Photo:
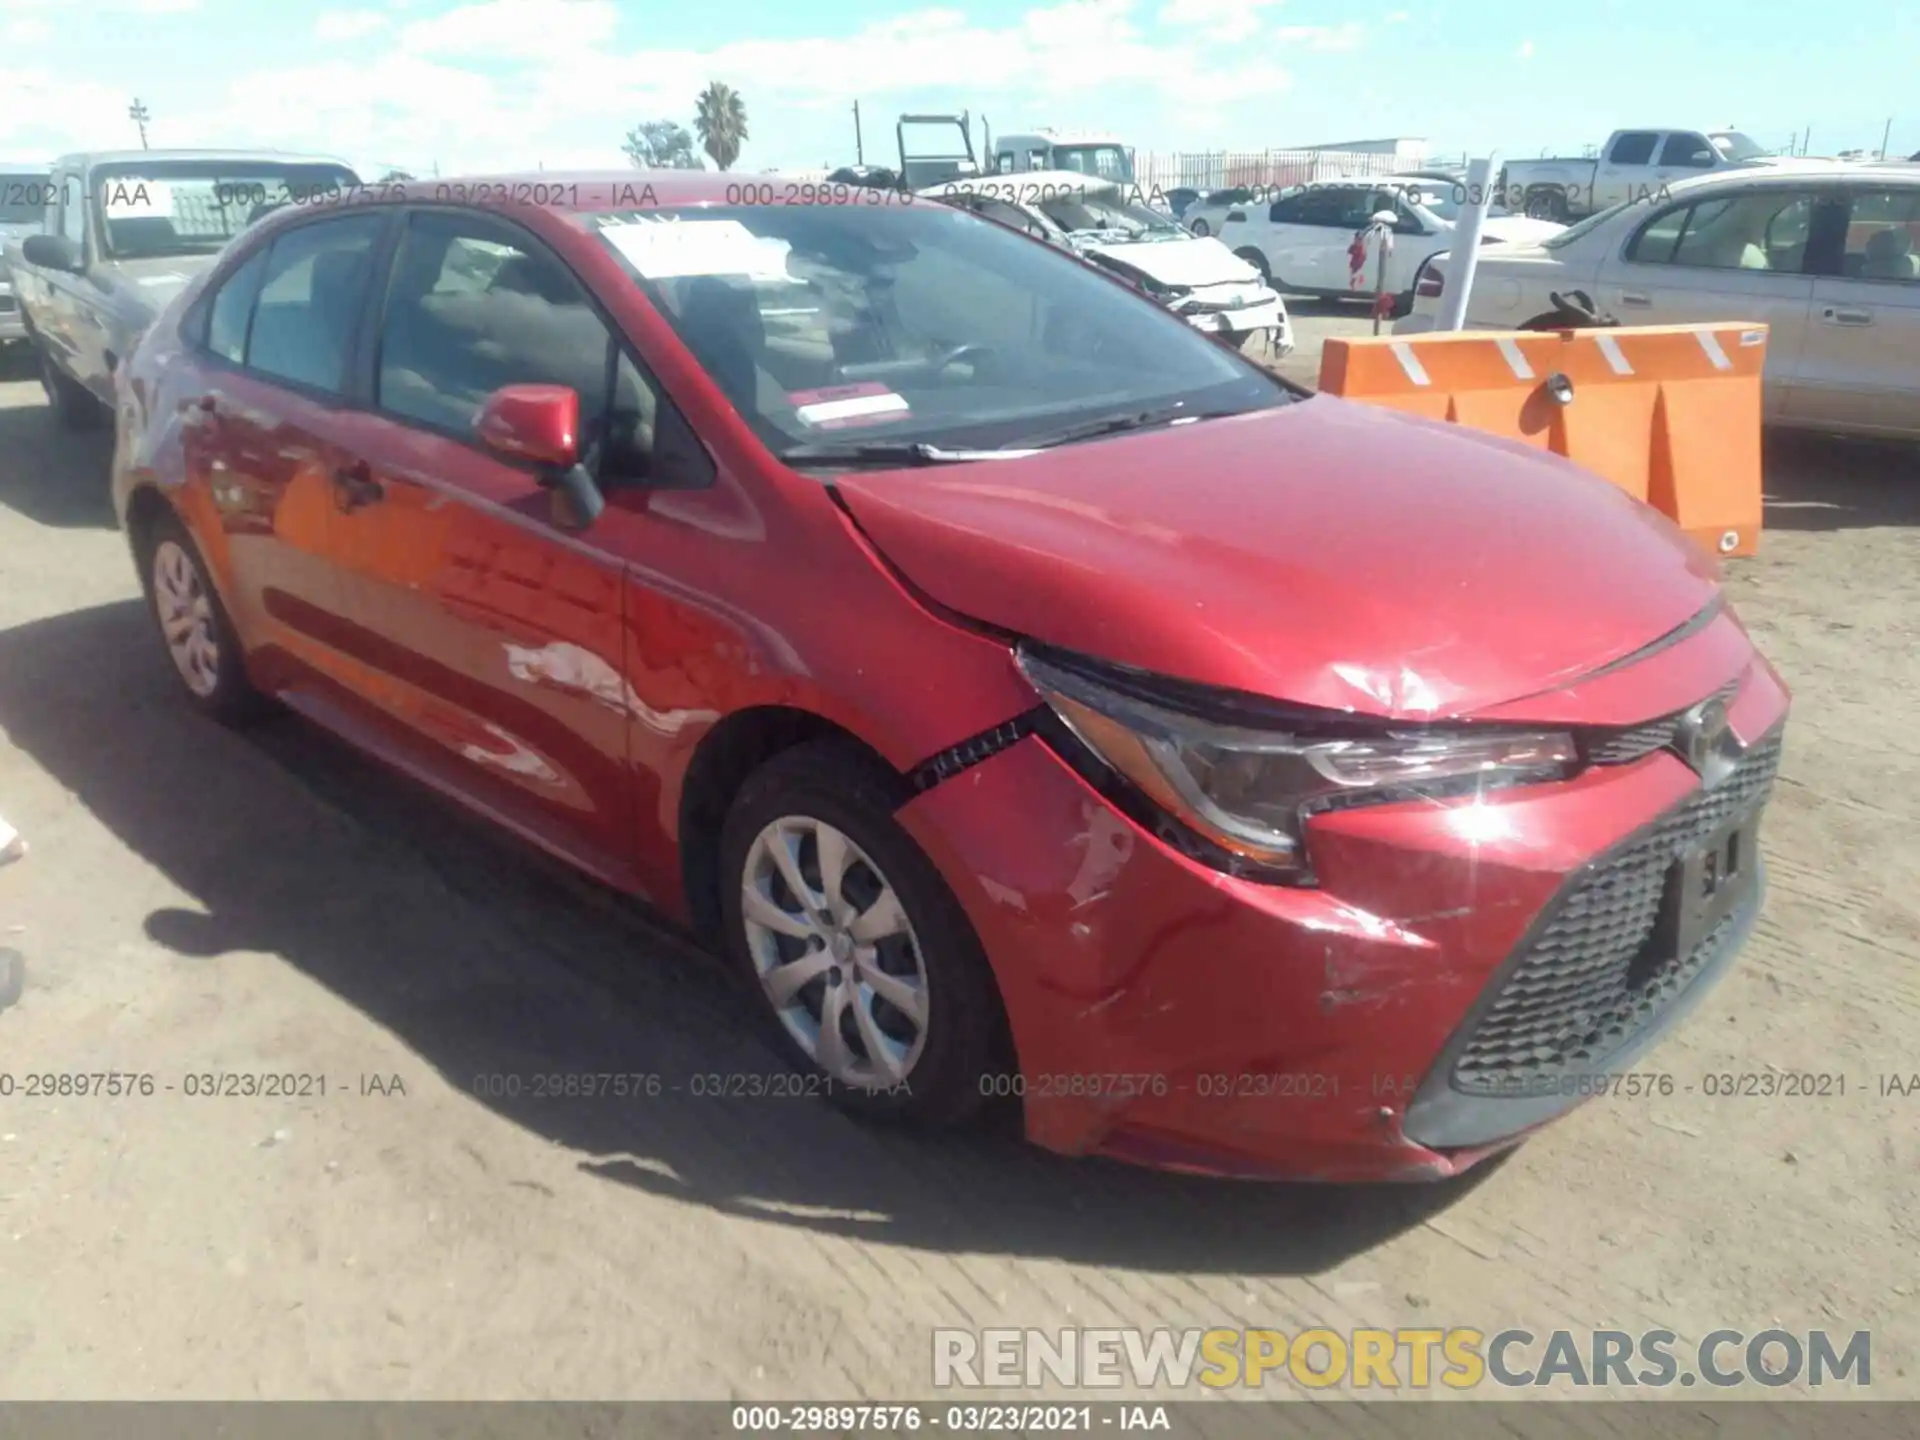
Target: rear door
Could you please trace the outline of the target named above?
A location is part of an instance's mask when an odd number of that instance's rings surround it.
[[[350,413],[346,388],[375,253],[389,224],[386,214],[336,215],[287,229],[217,280],[187,326],[206,376],[184,422],[183,446],[192,478],[210,497],[222,534],[221,557],[210,557],[225,576],[228,607],[266,687],[276,691],[308,684],[350,685],[356,646],[343,621],[343,593],[329,548],[340,473],[352,458],[340,441]]]
[[[1260,231],[1260,248],[1266,256],[1273,279],[1281,288],[1308,291],[1347,289],[1346,252],[1357,226],[1348,223],[1364,210],[1367,191],[1359,187],[1326,186],[1302,191],[1269,204]],[[1222,239],[1238,247],[1231,235],[1223,231]],[[1258,214],[1256,207],[1248,206],[1248,214]]]
[[[336,545],[354,627],[365,639],[365,695],[378,707],[383,732],[417,769],[542,844],[609,878],[627,877],[633,843],[621,554],[644,547],[637,533],[652,527],[638,483],[659,414],[658,390],[624,349],[576,276],[537,237],[497,217],[448,209],[410,213],[395,252],[362,385],[373,408],[356,419],[359,500],[334,515]],[[590,531],[573,535],[552,523],[550,494],[532,468],[511,463],[475,443],[473,425],[483,401],[502,385],[564,384],[580,395],[582,442],[599,446],[598,475],[610,504]]]
[[[1832,227],[1833,238],[1816,267],[1805,347],[1786,415],[1794,423],[1828,425],[1849,431],[1920,436],[1920,185],[1851,185],[1844,191],[1845,221]]]
[[[1765,376],[1767,415],[1781,417],[1806,341],[1814,283],[1805,263],[1822,200],[1818,187],[1750,186],[1716,189],[1710,196],[1656,210],[1601,267],[1601,306],[1627,324],[1675,324],[1756,320],[1771,327]]]

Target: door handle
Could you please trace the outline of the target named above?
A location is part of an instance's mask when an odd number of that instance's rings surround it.
[[[1826,323],[1850,326],[1866,326],[1873,324],[1873,314],[1872,310],[1842,308],[1829,306],[1823,309],[1822,318]]]
[[[1652,303],[1650,297],[1644,293],[1635,291],[1622,291],[1620,297],[1620,304],[1635,306],[1648,306]]]
[[[336,506],[343,511],[351,511],[384,499],[384,487],[372,474],[370,467],[364,461],[335,469],[333,477]]]

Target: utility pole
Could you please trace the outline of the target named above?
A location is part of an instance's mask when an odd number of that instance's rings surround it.
[[[856,132],[856,164],[864,165],[864,151],[859,102],[856,98],[852,105],[852,109]]]
[[[128,111],[128,116],[138,126],[142,150],[149,149],[146,124],[150,118],[150,111],[139,98],[135,97]]]
[[[1883,138],[1879,153],[1879,158],[1884,161],[1888,158],[1891,129],[1893,121],[1890,116],[1883,131]]]

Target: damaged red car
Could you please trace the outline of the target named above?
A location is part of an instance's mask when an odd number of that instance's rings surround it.
[[[1005,227],[891,191],[666,172],[419,184],[281,209],[250,229],[170,306],[119,372],[115,498],[166,649],[193,704],[235,722],[277,701],[690,926],[730,960],[774,1041],[813,1090],[861,1113],[927,1124],[959,1122],[1004,1096],[1044,1147],[1221,1174],[1346,1179],[1443,1177],[1512,1144],[1602,1087],[1680,1019],[1733,961],[1762,903],[1757,827],[1777,768],[1788,693],[1720,596],[1715,562],[1652,510],[1551,455],[1475,433],[1298,391],[1101,273]]]

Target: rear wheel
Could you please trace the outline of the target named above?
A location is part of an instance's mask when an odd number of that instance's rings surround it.
[[[271,707],[245,676],[242,648],[225,608],[209,580],[203,558],[183,524],[171,511],[152,520],[144,529],[139,545],[139,560],[145,590],[165,648],[194,706],[222,723],[238,724],[255,718]]]
[[[98,429],[105,419],[105,411],[95,396],[83,386],[60,371],[47,351],[42,349],[39,353],[41,383],[59,423],[65,428],[77,431]]]
[[[1543,187],[1526,192],[1525,212],[1528,218],[1564,224],[1569,221],[1569,208],[1565,191],[1552,187]]]
[[[1208,221],[1203,218],[1197,218],[1191,223],[1190,232],[1198,238],[1208,238],[1212,232]]]
[[[856,1114],[932,1127],[963,1122],[979,1111],[1003,1033],[998,994],[978,939],[958,902],[934,866],[891,815],[899,800],[896,779],[851,745],[832,740],[809,743],[778,755],[747,780],[732,808],[720,838],[724,937],[738,972],[759,998],[776,1042],[798,1071],[819,1082],[823,1095]]]

